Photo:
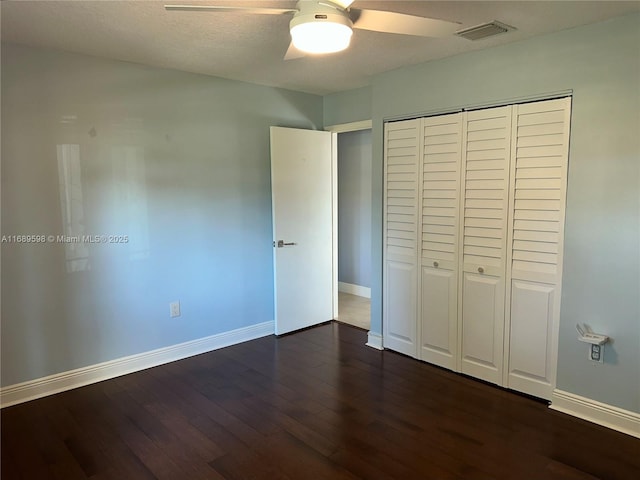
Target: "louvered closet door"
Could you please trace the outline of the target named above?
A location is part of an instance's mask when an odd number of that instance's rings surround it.
[[[384,222],[383,323],[384,347],[412,356],[416,357],[417,316],[418,226],[419,130],[420,120],[385,123]]]
[[[455,370],[457,357],[457,287],[460,180],[462,129],[462,114],[454,114],[427,118],[422,120],[422,154],[421,237],[420,318],[420,359]]]
[[[512,107],[501,107],[465,113],[463,146],[464,154],[463,180],[464,192],[462,217],[462,303],[461,372],[495,383],[503,384],[503,361],[505,278],[509,169]]]
[[[565,196],[566,191],[570,113],[570,98],[514,106],[514,132],[515,144],[511,150],[515,165],[511,175],[513,215],[509,231],[511,277],[510,320],[510,352],[508,358],[508,387],[540,397],[550,399],[555,378],[557,342],[557,327],[559,316]]]

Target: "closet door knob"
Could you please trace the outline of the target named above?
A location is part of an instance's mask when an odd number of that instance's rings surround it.
[[[436,260],[435,262],[434,260],[433,265],[435,268],[438,268],[439,264]]]
[[[478,267],[477,271],[482,274],[483,272],[484,274],[484,268],[482,267]]]

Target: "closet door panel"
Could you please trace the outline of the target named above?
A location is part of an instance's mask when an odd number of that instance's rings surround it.
[[[509,273],[511,278],[509,326],[510,336],[510,350],[506,359],[508,363],[507,387],[550,400],[554,386],[557,358],[557,336],[559,319],[564,220],[568,159],[570,111],[571,100],[566,98],[514,106],[511,185],[512,221],[509,227]]]
[[[460,320],[462,331],[460,340],[461,350],[461,372],[498,384],[503,385],[504,339],[504,310],[507,227],[510,171],[512,107],[501,107],[465,113],[463,149],[463,201],[461,233],[462,243],[462,271],[463,279],[460,285],[462,295]]]
[[[383,343],[385,347],[415,357],[417,353],[417,317],[419,194],[419,135],[420,119],[385,124],[384,193],[383,302]]]
[[[420,262],[421,266],[419,312],[420,349],[419,356],[422,360],[447,368],[455,370],[457,365],[457,308],[458,256],[461,152],[462,146],[462,114],[453,114],[422,119],[421,138],[423,146],[421,167],[422,171],[420,231]]]

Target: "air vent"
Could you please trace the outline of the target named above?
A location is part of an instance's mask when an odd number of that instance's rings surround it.
[[[515,30],[515,28],[494,20],[494,21],[469,28],[457,31],[456,35],[472,41],[483,39],[492,36],[508,32],[508,31]]]

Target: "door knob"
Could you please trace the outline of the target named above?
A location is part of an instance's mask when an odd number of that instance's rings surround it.
[[[482,267],[478,267],[477,271],[482,274],[483,272],[484,274],[484,268]]]
[[[434,261],[433,263],[433,267],[436,268],[438,268],[439,264],[437,261]]]

